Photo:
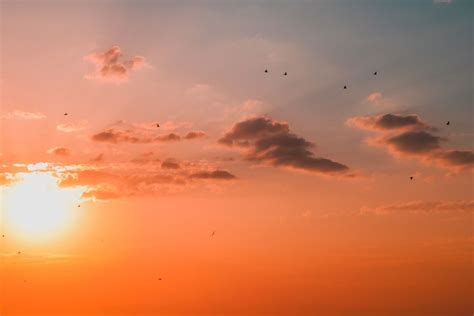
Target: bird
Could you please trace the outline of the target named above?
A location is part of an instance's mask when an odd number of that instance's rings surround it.
[[[344,85],[343,89],[347,89],[347,87],[348,86]]]
[[[18,251],[17,254],[20,255],[21,255],[21,251]]]
[[[285,71],[284,76],[287,76],[287,72],[286,73]]]
[[[80,208],[82,206],[80,204],[76,207]]]
[[[414,177],[412,176],[410,176],[410,180],[413,180]]]
[[[212,238],[215,234],[215,231],[213,231],[211,235]]]
[[[450,125],[450,121],[447,121],[446,125]]]
[[[64,116],[67,116],[68,114],[69,113],[64,113]]]
[[[375,70],[374,75],[377,75],[377,71],[376,72]]]
[[[157,279],[160,281],[162,281],[162,278]]]
[[[268,73],[268,70],[266,68],[264,72],[267,73]]]
[[[159,128],[161,126],[159,124],[155,124],[157,125],[155,126]]]

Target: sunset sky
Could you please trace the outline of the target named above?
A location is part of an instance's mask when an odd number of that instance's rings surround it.
[[[132,316],[167,315],[396,316],[466,316],[474,314],[473,217],[474,126],[473,121],[473,3],[467,0],[361,1],[110,1],[106,0],[48,1],[0,0],[0,315],[109,315]]]

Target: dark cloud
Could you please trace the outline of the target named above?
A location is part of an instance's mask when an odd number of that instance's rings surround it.
[[[382,116],[355,117],[348,120],[349,125],[364,129],[371,129],[376,130],[383,135],[374,142],[370,143],[386,146],[391,152],[401,156],[415,156],[425,162],[433,162],[443,167],[460,170],[467,169],[472,169],[474,166],[474,155],[473,151],[451,150],[443,148],[442,142],[447,140],[435,134],[436,129],[427,125],[420,120],[417,115],[402,116],[391,114],[387,114]]]
[[[437,156],[440,162],[440,163],[444,164],[449,167],[472,168],[474,167],[474,153],[471,151],[466,151],[452,150],[439,153]]]
[[[171,159],[167,159],[161,164],[161,168],[166,169],[179,169],[180,167],[179,163]]]
[[[229,146],[236,146],[244,149],[247,160],[279,167],[288,167],[313,172],[328,174],[343,173],[349,171],[348,167],[340,163],[324,158],[315,157],[311,150],[314,146],[312,143],[290,132],[288,124],[275,121],[271,119],[263,117],[258,117],[236,123],[231,130],[222,137],[218,142],[221,144]]]
[[[430,152],[440,148],[440,144],[441,138],[430,133],[425,131],[409,131],[386,139],[387,144],[393,146],[397,151],[410,154],[422,154]]]
[[[89,79],[97,79],[109,81],[127,81],[131,71],[139,69],[146,64],[145,58],[141,56],[135,56],[128,60],[120,60],[122,55],[121,50],[117,45],[104,52],[100,53],[95,53],[85,56],[84,59],[94,64],[96,68],[95,73],[85,76]]]
[[[348,119],[348,124],[356,127],[364,129],[385,130],[415,129],[418,128],[427,128],[427,125],[421,121],[417,115],[408,115],[388,114],[377,116],[355,117]]]
[[[216,170],[212,171],[201,171],[193,173],[189,176],[190,178],[195,179],[208,179],[225,180],[229,180],[236,179],[236,176],[232,174],[227,171],[221,170]]]
[[[116,144],[121,143],[144,144],[164,142],[171,142],[178,141],[182,138],[175,133],[171,133],[163,135],[155,136],[135,134],[131,131],[123,131],[111,129],[98,133],[92,136],[92,140],[98,142],[104,142]]]

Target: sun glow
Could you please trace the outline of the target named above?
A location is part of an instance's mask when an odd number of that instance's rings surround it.
[[[35,172],[17,174],[19,181],[11,186],[4,188],[2,205],[6,226],[15,233],[25,237],[32,237],[37,238],[48,237],[58,233],[63,230],[69,225],[73,218],[75,213],[74,209],[80,201],[83,190],[74,188],[63,189],[58,186],[58,179],[49,173]]]

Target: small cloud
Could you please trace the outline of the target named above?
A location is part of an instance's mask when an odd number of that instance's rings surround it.
[[[102,162],[104,159],[104,154],[102,153],[100,154],[94,158],[89,161],[97,163],[99,162]]]
[[[227,171],[221,170],[215,170],[213,171],[201,171],[193,173],[189,176],[192,179],[208,179],[225,180],[229,180],[236,179],[236,176],[232,174]]]
[[[47,153],[52,154],[59,156],[70,156],[70,150],[68,148],[60,147],[56,147],[48,150]]]
[[[183,138],[188,139],[193,139],[202,138],[207,136],[206,133],[205,133],[201,131],[193,131],[188,133],[187,133],[185,137]]]
[[[66,133],[70,133],[79,131],[87,129],[88,125],[88,121],[84,120],[76,123],[68,123],[60,124],[56,126],[57,130]]]
[[[128,80],[131,72],[140,69],[146,65],[146,59],[142,56],[135,56],[127,60],[121,60],[122,54],[120,47],[114,46],[105,52],[88,54],[83,59],[94,64],[95,66],[95,72],[86,76],[87,79],[95,79],[114,82],[123,82]]]
[[[448,5],[453,3],[453,0],[433,0],[433,3],[436,4],[441,4]]]
[[[425,213],[474,213],[474,201],[412,201],[404,203],[398,203],[380,206],[372,208],[363,207],[360,211],[360,213],[365,214],[369,213],[377,215],[384,215],[406,213],[412,213],[416,214]]]
[[[367,97],[367,101],[371,102],[372,103],[377,104],[382,98],[382,93],[380,92],[373,92]]]
[[[44,119],[47,117],[43,114],[38,112],[29,112],[18,110],[14,110],[16,111],[9,112],[3,115],[2,116],[3,119],[13,119],[32,120],[37,120]]]
[[[180,167],[179,163],[172,159],[167,159],[161,164],[161,168],[166,169],[179,169]]]

